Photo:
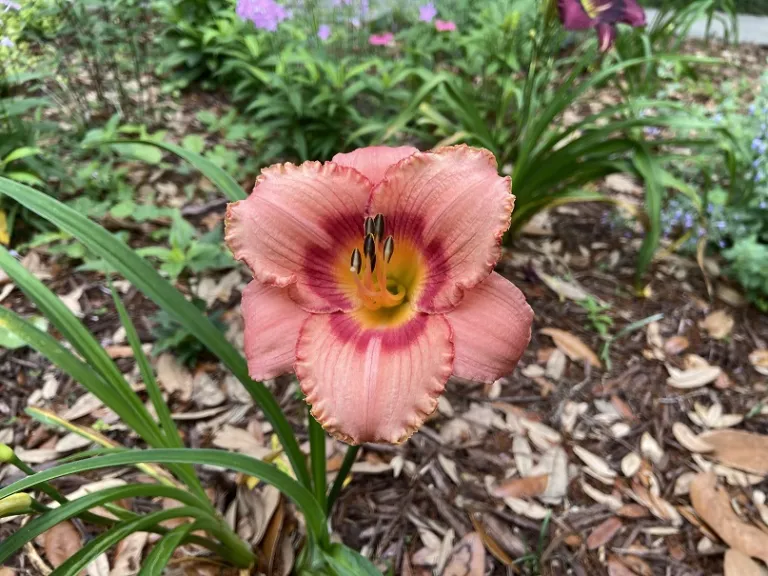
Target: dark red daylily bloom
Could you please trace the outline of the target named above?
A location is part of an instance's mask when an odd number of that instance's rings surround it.
[[[566,29],[577,30],[595,28],[597,32],[600,50],[604,52],[608,50],[614,42],[616,34],[616,24],[621,22],[637,27],[644,26],[646,22],[645,13],[635,0],[558,0],[558,5],[561,22]]]

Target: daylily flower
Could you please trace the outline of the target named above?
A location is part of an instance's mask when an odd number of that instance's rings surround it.
[[[451,31],[455,31],[457,28],[456,24],[452,21],[446,21],[438,19],[435,22],[435,26],[436,30],[442,32]]]
[[[499,177],[494,156],[486,150],[457,145],[422,153],[411,147],[369,147],[334,156],[332,162],[276,165],[263,170],[250,197],[227,206],[226,239],[234,255],[250,267],[255,278],[243,291],[244,341],[250,376],[262,381],[294,370],[314,416],[331,435],[350,443],[377,442],[400,443],[412,435],[435,409],[449,376],[489,383],[512,371],[529,342],[533,313],[519,289],[492,269],[501,254],[500,241],[509,224],[515,197],[510,194],[510,177]]]
[[[394,40],[394,34],[390,32],[386,32],[388,33],[370,35],[369,40],[369,44],[375,46],[387,46],[392,44]]]
[[[616,24],[620,22],[637,27],[644,26],[646,22],[645,13],[635,0],[559,0],[558,5],[561,22],[566,29],[577,30],[596,28],[600,50],[604,52],[608,50],[614,42],[616,34]]]

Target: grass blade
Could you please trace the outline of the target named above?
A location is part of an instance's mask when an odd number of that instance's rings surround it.
[[[349,445],[341,466],[336,476],[327,500],[327,514],[330,515],[334,505],[344,486],[345,481],[354,463],[360,448],[360,445]]]
[[[125,498],[146,497],[156,497],[169,498],[199,509],[206,505],[196,497],[183,490],[158,484],[131,484],[106,489],[91,493],[66,503],[35,518],[14,532],[0,544],[0,565],[7,560],[27,543],[54,526],[64,521],[77,516],[95,507]]]
[[[271,392],[261,383],[250,379],[245,360],[220,333],[208,318],[204,315],[176,289],[160,276],[151,264],[139,256],[118,238],[69,207],[43,193],[0,176],[0,194],[7,195],[26,207],[74,236],[96,254],[105,259],[147,296],[193,334],[213,353],[218,357],[246,388],[272,425],[300,482],[305,486],[312,486],[304,457],[289,423]]]
[[[92,369],[100,375],[100,379],[91,379],[91,386],[97,387],[98,391],[90,390],[111,408],[149,444],[158,447],[165,446],[162,433],[141,401],[130,387],[113,361],[93,336],[58,297],[21,265],[4,247],[0,246],[0,266],[23,292],[32,300],[63,336],[81,355]]]
[[[272,465],[241,454],[211,449],[166,449],[133,450],[122,453],[96,457],[55,467],[21,479],[7,487],[0,490],[0,499],[56,478],[103,468],[130,465],[141,463],[166,463],[205,464],[225,468],[255,477],[276,487],[294,502],[304,514],[308,528],[323,547],[329,543],[325,514],[311,492],[295,480]]]
[[[175,551],[187,535],[193,528],[193,523],[187,523],[179,526],[172,530],[158,541],[146,558],[137,576],[162,576],[166,566]]]

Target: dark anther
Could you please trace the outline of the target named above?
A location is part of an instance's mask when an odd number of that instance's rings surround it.
[[[383,214],[376,214],[374,221],[374,228],[376,239],[379,243],[384,239],[385,229],[385,223]]]
[[[375,257],[375,242],[373,234],[368,234],[365,239],[364,244],[364,253],[366,257],[371,258]]]
[[[394,241],[393,236],[389,235],[384,243],[383,254],[386,262],[389,263],[393,255],[394,249]]]
[[[371,255],[370,260],[371,268],[371,272],[375,271],[376,263],[376,257],[375,253]]]
[[[364,233],[366,237],[370,234],[374,234],[375,230],[375,228],[374,219],[370,217],[366,217],[364,223]]]
[[[350,266],[350,270],[355,272],[357,274],[361,273],[362,263],[362,259],[359,250],[355,247],[351,256]]]

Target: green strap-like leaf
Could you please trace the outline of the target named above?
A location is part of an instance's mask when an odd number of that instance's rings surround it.
[[[164,447],[161,431],[139,398],[132,390],[113,361],[92,335],[57,296],[50,291],[44,284],[21,265],[4,247],[0,246],[0,266],[20,289],[36,304],[41,311],[82,356],[92,370],[99,374],[100,378],[91,381],[98,390],[90,390],[111,408],[149,444],[158,447]],[[20,184],[13,184],[25,189],[33,190]],[[43,194],[34,190],[34,194]]]
[[[154,512],[134,520],[121,523],[96,537],[65,561],[51,573],[51,576],[77,576],[90,562],[128,536],[133,533],[141,531],[146,531],[151,527],[155,526],[164,521],[175,518],[183,518],[187,517],[196,518],[203,516],[202,510],[194,507],[186,506]]]
[[[25,545],[47,530],[60,523],[98,506],[125,498],[148,497],[160,497],[173,499],[188,505],[202,509],[205,504],[198,498],[183,490],[159,484],[131,484],[123,486],[110,488],[91,493],[69,502],[47,512],[35,518],[14,532],[0,544],[0,565]]]
[[[0,176],[0,194],[5,194],[77,238],[93,252],[107,261],[156,304],[197,337],[211,352],[215,354],[240,381],[258,404],[273,427],[293,468],[295,475],[304,486],[312,486],[304,457],[289,423],[271,392],[261,383],[250,379],[245,360],[221,334],[208,318],[204,315],[177,290],[158,274],[151,264],[137,255],[121,240],[76,211],[43,193]]]
[[[354,463],[360,448],[360,445],[350,445],[347,448],[343,461],[335,479],[328,497],[326,506],[327,514],[330,515],[334,505],[344,486],[344,483]]]
[[[247,195],[234,179],[226,172],[204,157],[196,153],[171,143],[161,141],[143,140],[110,140],[99,142],[99,144],[109,145],[122,144],[135,144],[152,146],[169,151],[175,154],[190,163],[215,185],[230,201],[236,201],[245,199]]]
[[[661,182],[661,174],[658,162],[652,155],[646,146],[639,146],[634,158],[634,165],[640,175],[644,178],[646,191],[645,196],[645,207],[649,222],[649,226],[644,238],[638,255],[637,270],[637,280],[638,284],[649,266],[661,238],[661,212],[664,192]]]
[[[156,544],[144,561],[140,570],[137,576],[162,576],[164,570],[176,549],[189,532],[195,527],[193,523],[186,523],[177,527],[161,538]]]
[[[0,499],[10,495],[36,486],[43,482],[64,476],[102,468],[129,465],[140,463],[166,463],[205,464],[225,468],[255,477],[276,487],[294,502],[304,514],[308,528],[323,547],[329,543],[325,514],[311,492],[292,478],[272,465],[245,455],[210,449],[186,449],[161,449],[139,450],[91,458],[87,460],[74,462],[52,468],[19,480],[7,487],[0,490]]]
[[[315,497],[322,508],[326,510],[326,459],[325,432],[320,424],[316,421],[308,406],[308,423],[310,447],[310,454],[313,483]]]

